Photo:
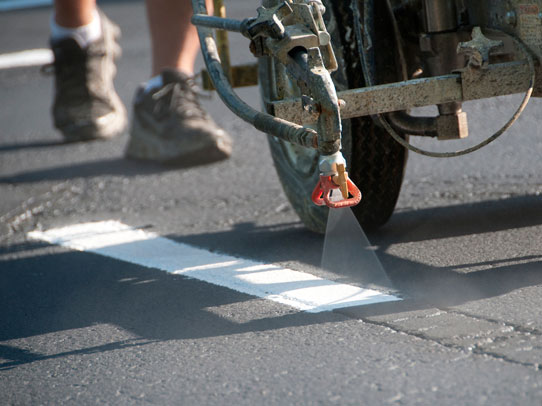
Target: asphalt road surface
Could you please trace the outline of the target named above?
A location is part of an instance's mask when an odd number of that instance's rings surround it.
[[[318,269],[325,238],[305,230],[288,204],[276,177],[265,137],[232,115],[216,97],[203,103],[235,140],[233,158],[218,164],[175,170],[133,163],[122,159],[127,135],[108,142],[65,144],[52,127],[49,114],[53,79],[35,66],[0,69],[0,404],[136,404],[237,405],[274,404],[538,405],[542,404],[542,159],[542,100],[533,100],[520,120],[501,140],[470,156],[443,161],[411,155],[396,212],[386,227],[368,236],[375,251],[404,300],[318,312],[311,312],[188,276],[165,273],[159,265],[144,265],[32,239],[28,233],[85,223],[114,220],[146,233],[215,254],[249,260],[356,287],[356,263],[347,274]],[[148,77],[150,62],[144,4],[140,1],[103,1],[103,10],[123,28],[123,53],[115,86],[128,107],[136,87]],[[0,12],[0,54],[47,47],[49,7]],[[470,117],[471,146],[505,122],[522,98],[518,95],[465,105]],[[235,62],[252,60],[244,39],[232,35]],[[227,13],[235,18],[254,14],[245,1],[233,0]],[[417,145],[456,150],[458,142],[438,143],[416,140]],[[239,92],[249,103],[258,106],[258,89],[252,88]]]

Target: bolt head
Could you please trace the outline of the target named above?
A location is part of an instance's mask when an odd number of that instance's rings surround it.
[[[331,39],[330,34],[325,31],[320,31],[318,34],[319,42],[320,46],[327,46],[331,41]]]
[[[456,114],[446,115],[441,115],[437,117],[437,131],[439,140],[444,140],[463,139],[468,137],[469,132],[468,127],[468,123],[467,114],[464,112],[460,112]]]

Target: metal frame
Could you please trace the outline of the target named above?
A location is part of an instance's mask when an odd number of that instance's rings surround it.
[[[496,139],[510,127],[521,114],[533,92],[536,78],[534,60],[520,39],[524,37],[535,56],[542,57],[542,29],[534,18],[542,19],[542,11],[536,18],[531,15],[536,5],[530,8],[518,3],[520,13],[519,38],[507,33],[528,60],[489,65],[490,54],[499,48],[504,48],[504,42],[485,37],[480,27],[473,28],[471,41],[460,42],[455,0],[423,0],[423,8],[426,18],[426,32],[420,42],[420,49],[435,57],[429,65],[432,77],[374,86],[371,78],[366,45],[363,40],[357,0],[353,0],[354,30],[367,87],[337,93],[330,74],[337,69],[337,63],[322,16],[325,9],[320,0],[277,0],[259,8],[257,17],[239,21],[227,19],[223,0],[214,0],[216,15],[208,17],[205,0],[192,0],[194,14],[192,21],[197,27],[208,76],[207,88],[215,87],[225,104],[238,116],[260,130],[289,142],[318,150],[320,155],[319,164],[321,178],[313,194],[313,201],[317,204],[324,202],[331,207],[335,207],[319,195],[326,196],[331,189],[340,188],[344,199],[340,203],[350,207],[358,203],[361,196],[356,186],[349,181],[345,170],[346,162],[341,151],[342,119],[373,115],[395,140],[410,150],[432,157],[449,157],[462,155],[475,151]],[[227,31],[239,32],[251,40],[251,51],[256,57],[270,56],[278,60],[284,67],[290,79],[296,81],[303,94],[302,98],[277,101],[266,101],[266,110],[274,114],[262,113],[250,107],[235,94],[231,85],[249,84],[250,80],[244,82],[230,63]],[[443,139],[464,138],[468,133],[466,114],[461,111],[461,102],[521,92],[527,92],[524,100],[516,113],[502,129],[478,145],[457,152],[437,153],[416,148],[394,131],[393,122],[420,130],[420,135],[438,135]],[[401,112],[412,108],[437,104],[440,114],[436,119],[422,118],[422,125],[413,126],[409,116]],[[407,73],[399,29],[390,0],[385,0],[392,20],[405,80]],[[441,74],[462,66],[465,58],[469,60],[467,66],[450,75]],[[390,112],[391,126],[381,114]],[[218,29],[215,41],[212,29]],[[349,199],[349,192],[359,198]],[[253,67],[244,67],[249,72],[253,72]],[[531,31],[536,28],[538,34],[532,35]],[[542,8],[542,0],[531,0],[538,2]],[[461,1],[461,10],[466,8]]]
[[[527,62],[512,62],[486,66],[482,69],[465,69],[457,73],[349,90],[337,93],[340,104],[340,117],[344,119],[406,110],[413,107],[459,103],[466,101],[524,92],[530,87],[531,71]],[[203,0],[192,0],[197,5],[193,21],[197,26],[217,29],[216,44],[208,49],[216,48],[223,72],[223,76],[227,78],[232,87],[250,86],[257,85],[257,65],[230,66],[227,30],[241,33],[251,39],[249,28],[250,19],[242,21],[227,19],[223,0],[215,0],[215,16],[206,16]],[[307,99],[298,98],[267,102],[267,109],[276,117],[288,122],[279,124],[315,125],[320,114],[314,114],[318,107],[307,103]],[[318,148],[318,142],[314,132],[300,136],[301,128],[290,126],[289,130],[275,131],[268,116],[264,131],[284,139],[284,133],[290,142]],[[435,14],[435,10],[445,6],[446,1],[424,2],[429,14]],[[204,88],[210,90],[215,89],[209,73],[204,70],[203,75]],[[538,66],[538,78],[533,95],[541,94],[536,89],[542,89],[542,68]],[[306,44],[314,39],[297,35],[289,49],[295,46],[295,41]],[[282,52],[280,42],[272,45],[283,57],[283,63],[287,66],[287,52]],[[269,15],[262,14],[258,17],[264,25]],[[531,43],[535,46],[534,53],[541,55],[540,48]],[[229,106],[233,97],[227,96],[230,102],[225,102]],[[207,43],[212,36],[205,34]],[[521,33],[521,25],[517,28]],[[249,122],[255,124],[250,117]],[[277,11],[272,9],[269,14]],[[437,122],[432,127],[437,128]],[[335,152],[330,149],[327,153]],[[432,30],[436,30],[433,23]],[[447,15],[451,13],[438,14]]]
[[[338,97],[342,100],[341,115],[344,119],[385,113],[432,105],[454,102],[461,102],[524,92],[529,88],[531,77],[531,71],[527,62],[511,62],[502,64],[489,65],[487,69],[478,71],[467,69],[460,73],[406,81],[338,92]],[[299,124],[313,122],[315,118],[303,108],[302,98],[271,102],[269,104],[276,116]],[[498,88],[493,85],[498,82]]]

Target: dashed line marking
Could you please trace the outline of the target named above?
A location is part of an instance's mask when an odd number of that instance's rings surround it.
[[[74,225],[43,231],[33,231],[28,234],[29,238],[43,241],[81,251],[94,253],[119,260],[192,278],[290,306],[300,310],[315,313],[341,308],[401,300],[400,298],[374,290],[330,281],[302,272],[292,270],[272,264],[266,264],[216,253],[161,237],[157,234],[134,228],[116,221],[105,221]]]
[[[5,69],[48,64],[53,62],[54,58],[51,49],[31,49],[33,50],[28,50],[4,54],[0,55],[0,69]]]

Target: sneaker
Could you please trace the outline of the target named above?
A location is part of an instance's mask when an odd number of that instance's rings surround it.
[[[120,56],[120,48],[117,42],[121,30],[102,13],[100,13],[103,37],[82,49],[76,40],[68,38],[51,43],[54,56],[55,92],[53,111],[54,126],[63,134],[67,141],[83,141],[97,139],[108,139],[120,134],[126,129],[127,117],[126,111],[114,88],[113,81],[116,71],[114,60]]]
[[[163,87],[145,92],[143,85],[136,93],[130,138],[126,151],[126,157],[134,159],[152,161],[163,164],[185,167],[214,162],[228,158],[231,154],[232,146],[231,140],[227,133],[217,125],[209,115],[202,108],[198,100],[198,89],[193,78],[174,69],[167,69],[162,72]]]

